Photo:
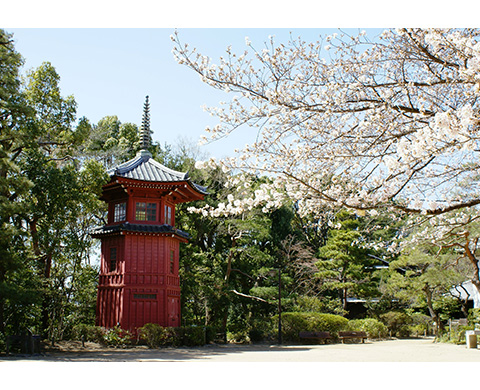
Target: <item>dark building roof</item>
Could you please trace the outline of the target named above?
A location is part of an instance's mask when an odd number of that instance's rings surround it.
[[[189,174],[177,171],[166,167],[153,159],[151,154],[148,150],[151,144],[151,139],[149,105],[149,97],[146,95],[142,124],[139,134],[141,149],[134,158],[108,171],[110,178],[114,176],[143,181],[154,182],[164,182],[171,183],[187,181],[192,185],[194,189],[205,195],[207,194],[205,187],[193,183],[189,178]]]
[[[166,224],[160,225],[134,224],[127,222],[123,222],[125,223],[114,225],[108,225],[96,228],[92,230],[91,235],[95,237],[112,233],[116,233],[121,231],[134,232],[149,233],[174,234],[187,239],[189,238],[189,234]]]
[[[136,157],[108,171],[109,176],[119,176],[138,180],[160,182],[173,182],[184,181],[188,179],[188,173],[186,173],[175,171],[166,167],[154,160],[149,152],[143,150],[138,153]]]
[[[189,178],[189,174],[177,171],[166,167],[154,160],[149,152],[145,150],[141,150],[136,157],[108,171],[108,173],[111,177],[115,176],[144,181],[155,182],[168,182],[170,183],[186,181],[190,182],[194,188],[203,194],[207,194],[206,188],[192,182]]]

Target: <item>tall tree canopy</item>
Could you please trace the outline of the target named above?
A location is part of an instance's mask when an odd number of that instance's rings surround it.
[[[22,302],[29,294],[20,288],[13,273],[22,274],[26,269],[21,254],[22,250],[25,250],[21,214],[26,211],[28,204],[25,197],[32,183],[21,173],[18,161],[22,150],[26,143],[31,142],[30,132],[32,128],[32,118],[33,110],[26,105],[25,97],[20,90],[21,80],[18,72],[23,62],[20,54],[15,51],[10,35],[0,29],[0,332],[4,331],[6,299],[10,299],[17,303]]]
[[[60,78],[53,65],[47,62],[27,73],[24,80],[19,76],[23,61],[21,55],[15,51],[11,36],[0,29],[0,259],[0,332],[18,332],[25,329],[59,337],[67,327],[71,328],[75,321],[92,321],[95,301],[78,299],[84,291],[91,290],[96,280],[96,269],[88,263],[93,243],[88,234],[92,226],[96,224],[104,212],[105,207],[98,197],[106,178],[105,169],[95,161],[88,161],[82,153],[83,145],[91,135],[91,128],[84,117],[76,124],[76,103],[73,96],[63,97],[59,86]]]

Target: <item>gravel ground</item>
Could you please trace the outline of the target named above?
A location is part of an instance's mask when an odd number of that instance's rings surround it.
[[[86,348],[82,348],[80,344],[59,345],[56,350],[47,350],[42,356],[18,356],[0,357],[0,362],[5,361],[15,362],[28,361],[59,362],[480,362],[480,349],[467,349],[465,345],[458,345],[442,343],[434,343],[432,338],[417,339],[390,340],[380,341],[368,341],[364,344],[358,343],[315,345],[287,345],[283,346],[271,345],[210,345],[202,347],[195,347],[165,348],[152,350],[145,347],[141,347],[122,349],[102,348],[95,344],[87,343]]]
[[[480,370],[480,349],[467,349],[465,345],[434,343],[432,338],[374,341],[346,344],[273,346],[263,345],[211,345],[194,348],[165,348],[153,350],[143,347],[123,349],[103,348],[97,344],[87,343],[84,349],[80,343],[58,343],[55,349],[46,350],[42,356],[0,356],[0,389],[17,389],[80,390],[106,388],[118,390],[169,388],[179,389],[232,390],[302,389],[333,388],[337,390],[367,389],[372,390],[400,390],[422,388],[452,389],[459,388],[478,388],[478,374]]]

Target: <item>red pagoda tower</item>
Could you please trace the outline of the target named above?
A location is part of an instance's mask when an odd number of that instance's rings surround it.
[[[133,331],[147,323],[156,323],[162,326],[176,327],[180,325],[179,244],[188,240],[188,234],[175,228],[175,206],[179,203],[203,199],[206,193],[204,188],[192,182],[186,173],[174,171],[153,160],[148,148],[150,144],[149,103],[147,95],[140,134],[142,150],[134,158],[109,171],[110,181],[103,188],[102,199],[108,203],[108,223],[92,232],[92,237],[101,239],[101,261],[97,301],[97,325],[108,328],[118,325],[123,329]]]

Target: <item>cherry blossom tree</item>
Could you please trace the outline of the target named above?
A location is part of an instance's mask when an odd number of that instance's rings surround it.
[[[471,209],[456,210],[451,212],[433,216],[426,216],[422,219],[416,218],[420,222],[413,232],[408,238],[404,240],[399,248],[412,248],[427,244],[437,249],[439,254],[444,251],[450,249],[450,260],[445,264],[445,268],[453,269],[457,267],[462,259],[464,264],[463,275],[470,280],[477,290],[480,291],[480,259],[477,254],[480,248],[480,216],[477,210],[470,208]]]
[[[340,206],[374,213],[380,208],[428,216],[467,208],[474,209],[480,202],[478,173],[479,167],[480,29],[400,29],[385,31],[373,40],[363,32],[354,37],[343,32],[325,37],[316,42],[305,42],[300,38],[277,44],[272,36],[262,49],[255,47],[246,37],[246,51],[235,54],[229,46],[216,63],[182,42],[177,32],[172,37],[176,60],[198,73],[204,83],[233,95],[229,101],[207,110],[220,121],[214,128],[207,128],[207,142],[212,141],[248,127],[255,127],[258,131],[255,141],[241,149],[236,156],[220,162],[226,169],[239,169],[245,172],[270,175],[273,183],[248,201],[271,203],[282,193],[296,201],[306,214],[329,205]],[[247,203],[237,202],[236,208]]]

